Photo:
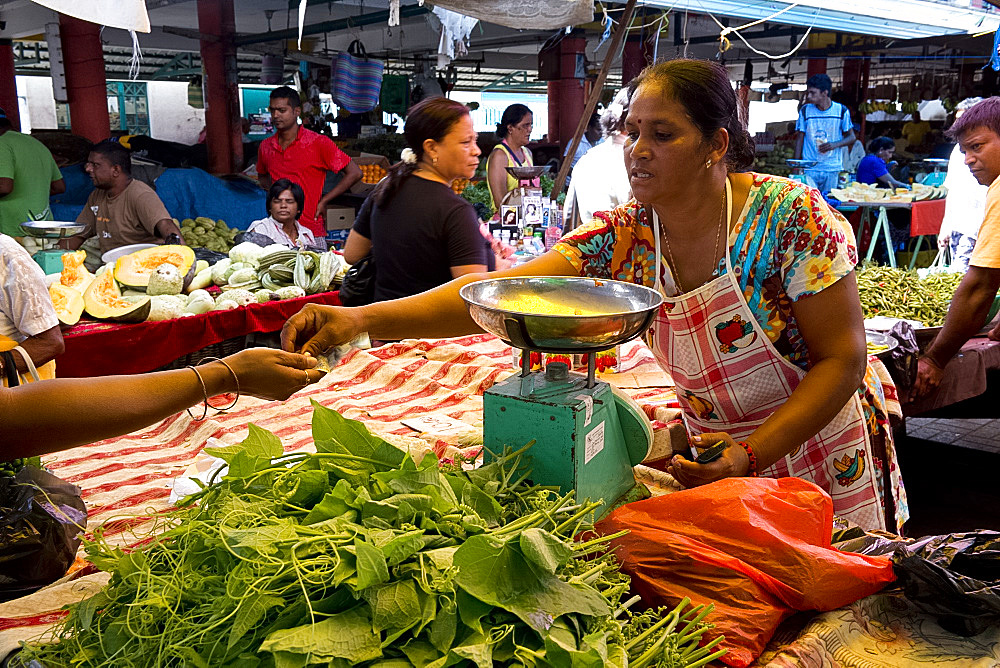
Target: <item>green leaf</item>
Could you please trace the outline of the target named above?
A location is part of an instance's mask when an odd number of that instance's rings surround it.
[[[417,668],[424,668],[430,663],[442,657],[442,653],[435,649],[430,643],[420,640],[414,640],[409,642],[401,648],[409,661]]]
[[[481,620],[493,610],[494,606],[482,601],[465,591],[460,589],[457,593],[456,601],[461,621],[471,629],[484,635],[485,633]]]
[[[378,634],[374,632],[365,606],[359,606],[345,612],[335,615],[316,623],[272,632],[262,644],[260,650],[273,653],[280,652],[289,652],[305,655],[311,655],[313,659],[328,659],[342,658],[354,664],[381,658],[380,639]]]
[[[357,582],[355,586],[355,591],[361,591],[369,587],[381,584],[389,580],[389,573],[384,555],[377,547],[359,539],[355,539],[354,544],[357,561]]]
[[[307,656],[302,654],[290,652],[273,652],[275,668],[305,668],[309,662]]]
[[[492,646],[487,638],[480,634],[473,634],[464,640],[462,645],[451,648],[452,653],[462,658],[472,661],[479,668],[492,668],[493,664],[492,659]]]
[[[478,535],[470,538],[455,551],[454,564],[459,570],[455,581],[466,591],[484,602],[512,612],[532,628],[540,632],[548,628],[556,617],[573,612],[594,616],[611,614],[605,598],[597,590],[584,585],[574,586],[551,574],[534,570],[520,549],[517,539],[502,541],[490,535]]]
[[[344,516],[353,522],[357,515],[356,511],[357,493],[347,481],[342,479],[337,481],[333,488],[325,494],[323,498],[314,506],[302,521],[302,525],[311,525],[332,518]]]
[[[460,489],[455,491],[459,494],[462,503],[474,509],[479,516],[487,523],[492,526],[496,526],[500,521],[502,510],[500,505],[495,498],[470,482],[465,481],[461,481],[463,484]]]
[[[286,503],[301,507],[310,507],[316,504],[330,487],[327,471],[318,470],[296,470],[283,474],[277,483],[275,491]]]
[[[272,433],[250,423],[248,436],[241,443],[231,446],[218,448],[214,447],[204,447],[204,452],[222,459],[228,463],[232,464],[232,460],[237,454],[242,453],[251,458],[264,458],[270,460],[283,454],[283,449],[279,438]]]
[[[421,608],[414,580],[404,580],[379,587],[367,597],[372,610],[372,619],[375,629],[379,631],[389,629],[407,627],[417,622],[421,616]]]
[[[401,465],[394,470],[374,474],[373,478],[384,484],[397,493],[421,494],[428,495],[434,500],[433,508],[444,514],[452,511],[458,504],[458,499],[447,480],[438,467],[436,458],[429,455],[424,457],[419,468],[407,454]]]
[[[224,528],[223,533],[228,544],[235,550],[248,549],[262,554],[271,555],[278,553],[280,547],[277,543],[296,540],[298,536],[291,519],[286,518],[267,525],[245,529],[238,529]]]
[[[406,453],[376,436],[372,435],[362,423],[345,418],[335,411],[312,400],[314,411],[312,421],[312,433],[318,452],[333,452],[338,450],[321,449],[321,445],[328,448],[331,443],[338,445],[349,454],[370,459],[376,462],[378,467],[389,470],[398,467],[406,456]]]
[[[554,574],[559,567],[564,565],[573,558],[574,552],[571,546],[567,545],[565,541],[539,528],[530,528],[521,533],[519,537],[519,545],[523,554],[532,565],[544,572]]]
[[[253,592],[241,599],[238,606],[233,624],[230,631],[227,649],[231,649],[248,631],[256,626],[270,608],[284,605],[284,599],[274,596],[267,595],[259,592]]]
[[[447,653],[453,642],[457,631],[458,617],[457,611],[453,608],[448,609],[442,608],[438,613],[431,625],[428,635],[429,642],[438,650],[442,653]]]
[[[389,532],[389,539],[380,541],[376,538],[375,543],[381,550],[388,562],[389,566],[396,566],[408,559],[422,549],[424,545],[424,532],[420,530],[414,530],[392,536],[393,532]]]
[[[555,621],[544,635],[546,654],[547,661],[554,665],[560,665],[576,668],[603,668],[607,657],[606,635],[602,633],[591,634],[578,643],[577,635],[562,618]]]

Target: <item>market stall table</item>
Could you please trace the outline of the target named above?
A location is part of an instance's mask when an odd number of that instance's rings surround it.
[[[476,335],[457,339],[405,341],[370,350],[352,352],[326,377],[282,403],[242,397],[234,410],[197,423],[183,412],[138,432],[47,456],[44,463],[58,476],[80,487],[89,510],[87,534],[103,524],[103,537],[113,545],[127,546],[149,538],[155,516],[172,508],[169,499],[174,479],[206,467],[208,460],[198,455],[206,445],[239,443],[246,435],[251,422],[279,436],[285,452],[311,447],[311,400],[335,409],[350,418],[361,420],[369,429],[410,452],[433,451],[443,460],[476,456],[482,441],[482,392],[498,380],[515,372],[510,348],[490,335]],[[943,632],[930,618],[878,594],[836,611],[817,616],[801,633],[785,637],[767,651],[788,666],[797,660],[821,662],[834,654],[865,658],[866,663],[843,662],[839,665],[871,665],[874,657],[912,656],[914,652],[943,661],[987,653],[1000,657],[1000,628],[968,640]],[[107,582],[108,575],[85,565],[73,578],[26,597],[0,604],[0,658],[22,641],[34,638],[66,615],[61,606],[89,597]],[[633,341],[621,346],[622,370],[618,380],[654,423],[654,453],[671,447],[666,420],[676,415],[677,399],[668,379],[664,380],[652,354],[641,342]],[[415,432],[401,423],[405,418],[439,414],[469,424],[468,432],[444,436]],[[658,494],[677,490],[676,485],[668,475],[645,467],[636,467],[637,477]],[[905,638],[886,632],[899,626],[906,631]]]
[[[945,209],[945,199],[932,200],[911,202],[883,202],[879,201],[865,202],[844,202],[835,207],[842,212],[862,211],[859,221],[851,220],[857,227],[857,238],[861,240],[866,225],[870,224],[874,209],[878,210],[875,216],[872,233],[865,258],[869,262],[874,254],[876,244],[881,234],[888,248],[892,248],[887,210],[892,209],[904,209],[910,211],[910,238],[916,237],[917,241],[910,264],[910,269],[915,266],[917,254],[924,241],[926,236],[937,234],[942,223]],[[896,268],[895,253],[888,253],[889,265]]]
[[[279,331],[287,319],[307,304],[340,305],[339,292],[333,291],[294,299],[257,303],[227,311],[212,311],[205,314],[164,321],[123,324],[94,321],[83,321],[63,332],[65,352],[56,358],[57,376],[62,377],[86,377],[150,372],[187,356],[228,340],[253,334]]]
[[[1000,370],[1000,342],[992,341],[983,335],[969,340],[947,364],[939,388],[935,393],[917,402],[903,404],[905,416],[916,416],[953,405],[980,395],[987,391],[987,372]],[[996,417],[996,411],[989,415],[982,415],[983,419]],[[905,395],[906,389],[901,387],[901,394]]]

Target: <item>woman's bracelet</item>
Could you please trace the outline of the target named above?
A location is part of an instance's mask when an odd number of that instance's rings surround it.
[[[748,470],[746,476],[751,477],[757,477],[759,473],[758,468],[758,463],[757,458],[751,446],[746,441],[739,441],[738,444],[743,448],[747,455],[749,460]]]
[[[215,357],[208,357],[200,360],[200,363],[204,363],[219,362],[225,366],[233,377],[236,388],[236,396],[230,405],[221,408],[214,406],[211,407],[219,413],[223,413],[234,408],[240,398],[240,390],[239,379],[235,372],[225,360]],[[207,398],[206,397],[206,404],[208,405]]]
[[[208,397],[207,388],[201,375],[195,366],[189,366],[187,368],[191,369],[195,374],[202,388],[204,398],[203,403],[204,407],[202,416],[199,418],[195,417],[191,412],[189,406],[186,410],[187,414],[195,421],[204,421],[206,418],[209,405],[208,402]]]

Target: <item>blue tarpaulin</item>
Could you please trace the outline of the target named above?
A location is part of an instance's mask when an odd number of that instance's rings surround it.
[[[266,193],[255,184],[244,179],[223,180],[197,168],[172,168],[164,171],[156,180],[156,190],[171,216],[180,220],[202,216],[217,220],[224,220],[229,227],[247,229],[252,222],[266,217]]]
[[[197,168],[171,168],[165,170],[155,181],[157,193],[170,215],[180,221],[186,218],[206,217],[216,220],[224,220],[229,227],[245,229],[254,221],[266,217],[266,193],[255,184],[244,179],[223,180]],[[61,168],[67,188],[65,193],[51,198],[53,217],[57,220],[76,220],[93,188],[90,178],[84,173],[82,164]]]

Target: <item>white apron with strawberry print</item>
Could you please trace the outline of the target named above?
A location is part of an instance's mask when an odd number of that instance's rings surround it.
[[[725,254],[726,273],[692,291],[665,299],[648,333],[650,346],[662,366],[672,374],[689,430],[694,433],[726,432],[738,441],[745,439],[789,398],[806,372],[780,355],[757,322],[735,280],[728,250]],[[840,412],[817,435],[759,474],[770,477],[794,476],[810,480],[831,494],[835,513],[869,530],[887,528],[874,473],[875,465],[860,398],[856,392]],[[659,220],[653,211],[653,224],[656,241],[656,288],[662,292],[660,277]],[[732,212],[731,187],[727,179],[728,221]]]

